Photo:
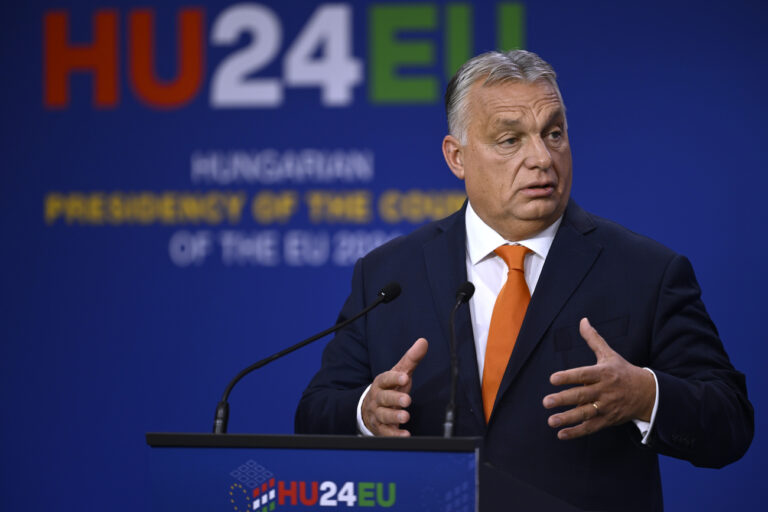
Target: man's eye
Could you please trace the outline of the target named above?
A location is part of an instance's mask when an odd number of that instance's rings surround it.
[[[560,140],[562,137],[562,131],[558,130],[553,130],[555,131],[550,132],[548,136],[550,139],[555,140]]]
[[[518,142],[518,138],[512,137],[504,140],[502,143],[506,145],[512,145],[517,143]]]

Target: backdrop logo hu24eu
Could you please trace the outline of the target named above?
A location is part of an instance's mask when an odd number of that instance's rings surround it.
[[[123,12],[111,7],[92,10],[90,30],[73,30],[88,13],[60,8],[46,10],[43,15],[43,104],[50,109],[69,108],[72,76],[79,73],[90,77],[93,107],[107,110],[119,106],[124,76],[137,100],[150,107],[164,110],[181,108],[200,97],[208,83],[210,107],[217,109],[279,108],[286,102],[287,89],[318,89],[320,104],[327,108],[350,107],[355,101],[355,89],[364,83],[367,68],[368,101],[372,104],[407,105],[440,103],[442,96],[441,75],[447,80],[474,51],[474,8],[471,3],[375,3],[368,6],[366,16],[355,16],[354,8],[363,8],[352,2],[318,4],[312,13],[286,7],[282,15],[267,5],[256,3],[235,3],[214,14],[201,7],[184,7],[177,10],[175,23],[160,8],[140,7]],[[486,8],[485,20],[496,22],[499,49],[524,48],[525,8],[521,2],[499,2],[494,11]],[[365,32],[369,35],[366,61],[359,57],[367,49],[355,48],[353,20],[367,17]],[[175,34],[176,44],[157,44],[157,34]],[[287,28],[303,17],[307,20],[297,34]],[[436,40],[441,32],[447,44],[441,49]],[[242,38],[250,41],[242,47]],[[212,14],[211,24],[205,19]]]
[[[389,483],[360,481],[356,482],[348,481],[339,484],[333,481],[277,480],[272,472],[254,460],[250,460],[229,473],[235,480],[229,487],[229,500],[235,512],[242,512],[250,510],[258,512],[270,512],[279,507],[335,507],[340,506],[369,508],[374,507],[389,508],[396,504],[396,483]]]

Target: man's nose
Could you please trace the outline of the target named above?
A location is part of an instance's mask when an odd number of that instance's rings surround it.
[[[527,148],[526,147],[527,153],[525,163],[528,168],[548,169],[552,164],[552,158],[549,149],[542,138],[539,136],[531,138]]]

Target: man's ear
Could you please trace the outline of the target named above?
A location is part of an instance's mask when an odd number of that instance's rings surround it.
[[[464,180],[465,175],[463,161],[463,147],[455,137],[447,134],[443,140],[442,147],[444,157],[447,164],[454,175],[461,180]]]

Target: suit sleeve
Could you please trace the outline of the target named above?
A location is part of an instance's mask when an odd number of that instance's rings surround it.
[[[754,411],[748,399],[744,375],[734,369],[700,298],[701,293],[689,261],[681,256],[675,256],[667,266],[659,292],[651,348],[652,368],[656,374],[659,386],[659,405],[656,421],[648,445],[660,453],[687,460],[698,467],[721,467],[738,459],[745,453],[751,442],[754,430]]]
[[[357,404],[361,395],[373,379],[369,363],[367,343],[364,335],[366,318],[363,317],[340,331],[329,343],[323,352],[321,367],[302,394],[295,416],[295,432],[302,434],[324,434],[353,435],[357,434],[356,417]],[[346,320],[366,307],[362,260],[358,260],[353,271],[352,290],[339,315],[337,323]]]

